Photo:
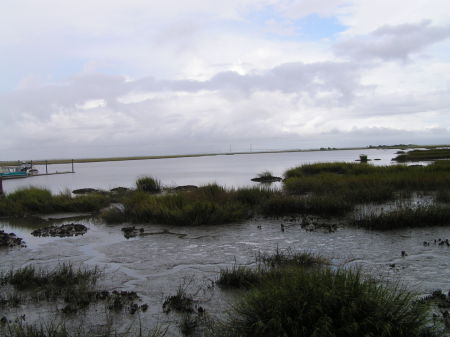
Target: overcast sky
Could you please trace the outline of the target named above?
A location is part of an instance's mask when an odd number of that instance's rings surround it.
[[[0,160],[12,159],[140,155],[215,152],[256,150],[352,146],[404,143],[435,144],[450,143],[450,2],[446,0],[194,0],[1,0],[0,6]]]

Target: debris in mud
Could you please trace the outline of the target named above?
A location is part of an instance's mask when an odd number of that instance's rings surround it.
[[[129,227],[125,227],[121,229],[124,234],[124,236],[126,239],[130,238],[135,237],[140,234],[144,232],[144,228],[137,229],[135,226],[131,226]]]
[[[70,223],[72,224],[67,224],[59,226],[50,226],[38,229],[30,233],[34,236],[45,237],[49,236],[56,237],[69,237],[74,236],[83,235],[87,232],[88,228],[81,224]]]
[[[24,243],[23,239],[16,236],[15,233],[6,233],[2,230],[0,230],[0,248],[3,247],[13,247],[18,246],[25,247],[25,243]]]
[[[321,230],[329,233],[333,233],[336,232],[338,226],[334,223],[321,222],[317,220],[307,217],[303,217],[301,221],[300,226],[307,231],[314,231]]]
[[[449,239],[443,239],[439,238],[431,241],[424,241],[423,244],[425,246],[431,246],[432,241],[435,246],[437,245],[440,246],[445,246],[450,247],[450,243]]]
[[[80,188],[82,189],[77,189],[72,191],[73,194],[81,194],[96,193],[100,192],[99,190],[92,188]]]

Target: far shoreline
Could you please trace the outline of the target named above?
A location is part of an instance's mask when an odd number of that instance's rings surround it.
[[[427,145],[405,144],[398,144],[396,145],[387,145],[358,147],[349,147],[337,148],[325,147],[313,149],[297,149],[254,151],[231,152],[215,153],[184,154],[172,155],[131,156],[111,157],[67,159],[53,159],[45,160],[41,159],[37,160],[26,160],[26,162],[31,162],[35,165],[44,165],[78,163],[110,162],[121,161],[146,160],[185,158],[200,157],[221,156],[228,155],[259,154],[282,153],[305,152],[334,151],[359,150],[386,149],[400,149],[404,150],[407,149],[426,148],[428,149],[440,147],[449,147],[450,145]],[[0,166],[6,166],[17,165],[18,161],[0,161]]]

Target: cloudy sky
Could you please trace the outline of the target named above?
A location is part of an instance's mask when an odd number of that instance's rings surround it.
[[[215,152],[255,150],[405,143],[431,144],[450,143],[450,2],[446,0],[189,0],[2,0],[0,6],[0,160],[12,159],[166,154]]]

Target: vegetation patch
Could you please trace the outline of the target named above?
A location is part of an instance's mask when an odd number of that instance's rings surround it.
[[[161,192],[162,188],[161,183],[158,179],[148,176],[144,177],[140,177],[136,182],[136,187],[138,191],[146,192],[151,193],[157,193]]]
[[[111,202],[111,197],[107,194],[94,193],[83,195],[73,197],[70,192],[52,195],[50,190],[33,187],[20,189],[12,193],[8,194],[3,198],[0,198],[0,216],[16,216],[23,217],[31,214],[65,212],[92,212],[97,211],[106,206]]]
[[[378,214],[359,215],[354,217],[350,222],[351,225],[372,229],[383,230],[417,227],[446,226],[450,224],[450,206],[430,205],[425,206],[411,207],[403,207],[391,211]]]
[[[443,148],[441,149],[437,149],[415,150],[409,151],[405,153],[401,153],[393,159],[398,162],[419,161],[428,161],[442,159],[450,159],[450,148]]]
[[[214,330],[214,336],[260,336],[264,337],[279,336],[337,336],[353,337],[366,336],[407,337],[416,336],[438,336],[429,327],[427,306],[414,300],[414,295],[398,287],[390,287],[363,276],[359,271],[349,270],[332,270],[328,268],[306,268],[290,266],[278,269],[249,290],[234,307],[227,321],[217,325]]]
[[[181,285],[177,288],[177,293],[174,295],[168,296],[165,300],[163,304],[163,310],[166,314],[173,310],[179,312],[190,313],[194,312],[193,303],[194,305],[194,300],[192,296],[188,294],[185,286]]]

